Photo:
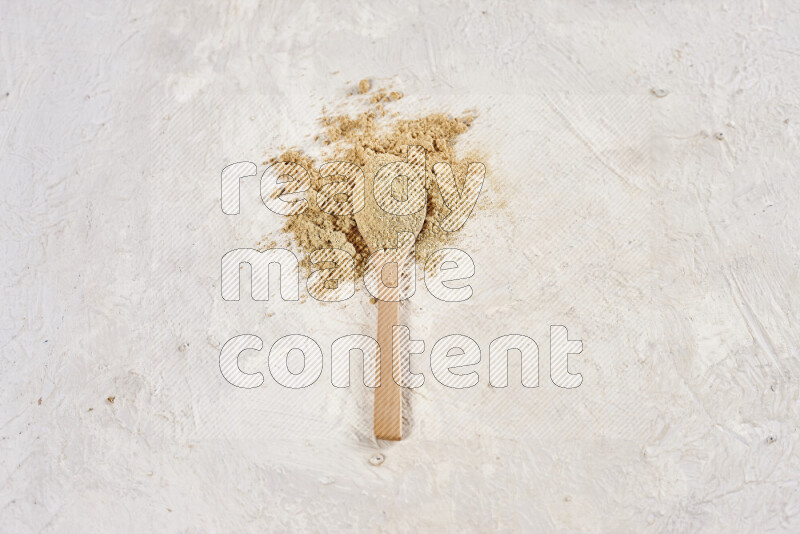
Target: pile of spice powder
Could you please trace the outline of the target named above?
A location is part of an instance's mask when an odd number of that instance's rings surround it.
[[[379,126],[380,118],[388,118],[384,104],[404,97],[400,92],[379,89],[369,94],[371,83],[362,79],[355,94],[367,97],[367,109],[352,116],[348,114],[332,115],[324,114],[320,120],[322,132],[314,138],[328,145],[334,152],[327,161],[339,160],[351,162],[364,169],[372,158],[384,154],[405,158],[408,145],[417,145],[425,148],[427,173],[427,204],[425,220],[416,242],[417,262],[423,264],[429,255],[453,240],[455,235],[441,229],[438,223],[449,213],[435,184],[430,170],[435,163],[446,162],[452,166],[459,188],[464,187],[462,182],[469,160],[457,160],[454,144],[459,136],[468,130],[474,116],[452,117],[444,113],[430,113],[420,117],[408,119],[393,117]],[[283,230],[304,254],[301,264],[308,274],[311,268],[309,256],[313,251],[324,248],[338,248],[350,253],[355,259],[357,277],[362,275],[370,250],[359,232],[353,215],[332,215],[318,209],[315,192],[325,183],[318,174],[319,163],[298,149],[290,149],[269,162],[286,161],[300,164],[310,172],[311,189],[308,208],[302,213],[287,218]]]

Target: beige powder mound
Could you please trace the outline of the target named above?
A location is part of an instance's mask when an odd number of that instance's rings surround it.
[[[327,144],[334,152],[326,161],[340,160],[352,162],[366,170],[370,161],[382,155],[390,155],[404,160],[408,145],[419,145],[426,149],[427,185],[427,209],[424,223],[416,243],[417,261],[423,264],[429,255],[453,240],[456,235],[443,231],[437,223],[450,212],[443,202],[430,170],[436,162],[446,162],[451,164],[460,188],[469,161],[457,159],[454,144],[458,137],[468,130],[473,120],[473,116],[453,117],[443,113],[433,113],[413,119],[391,119],[379,126],[380,118],[388,118],[382,103],[402,98],[402,94],[379,89],[369,99],[369,108],[354,116],[344,114],[323,116],[320,121],[322,131],[315,139]],[[325,248],[338,248],[346,251],[355,257],[358,277],[362,275],[370,250],[359,232],[354,216],[337,216],[319,211],[314,193],[322,184],[318,171],[320,164],[298,150],[289,150],[270,161],[290,161],[302,165],[311,174],[311,191],[308,208],[301,214],[288,217],[283,229],[306,255],[300,263],[310,272],[309,254],[315,250]],[[363,79],[358,88],[369,90]]]

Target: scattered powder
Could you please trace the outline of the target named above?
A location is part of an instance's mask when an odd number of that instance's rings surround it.
[[[380,87],[373,95],[370,99],[371,104],[377,104],[381,103],[394,101],[399,100],[403,97],[402,93],[395,91],[390,92],[386,89]]]
[[[346,114],[323,114],[320,123],[323,131],[314,139],[324,143],[333,152],[324,161],[348,161],[356,164],[366,172],[371,162],[393,155],[395,160],[405,159],[408,145],[417,145],[426,148],[427,204],[425,219],[416,242],[417,262],[423,264],[429,255],[453,241],[455,233],[444,232],[438,224],[449,212],[442,199],[430,170],[436,162],[446,162],[452,166],[459,188],[464,187],[462,182],[469,161],[482,161],[476,158],[458,160],[454,145],[459,136],[468,130],[474,120],[472,115],[453,117],[443,113],[432,113],[416,118],[388,118],[382,103],[398,100],[403,97],[402,93],[380,89],[372,94],[366,110],[353,116]],[[359,232],[354,215],[331,215],[318,209],[315,192],[326,182],[319,177],[319,163],[298,149],[292,149],[269,161],[285,161],[297,163],[309,171],[311,178],[309,205],[303,213],[287,217],[283,230],[305,255],[300,264],[310,273],[309,253],[322,248],[337,248],[349,252],[355,259],[357,276],[361,276],[370,253],[369,247]],[[366,94],[372,88],[368,79],[359,82],[359,93]],[[264,239],[258,246],[264,249],[275,245],[270,239]]]

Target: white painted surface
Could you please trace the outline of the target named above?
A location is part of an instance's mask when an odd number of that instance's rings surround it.
[[[800,123],[800,9],[794,2],[561,2],[430,5],[426,2],[198,3],[7,3],[0,13],[0,160],[2,171],[0,358],[0,524],[5,532],[407,531],[660,532],[797,532],[800,528],[798,397],[799,353],[797,128]],[[396,107],[403,110],[479,108],[479,118],[467,139],[486,150],[489,182],[480,211],[466,225],[464,247],[477,262],[474,299],[453,308],[436,302],[423,290],[405,310],[413,335],[426,342],[426,356],[413,362],[427,383],[410,398],[412,425],[406,442],[376,445],[370,438],[370,392],[363,387],[333,389],[327,359],[320,382],[305,391],[286,391],[270,379],[258,390],[238,390],[221,379],[218,347],[239,332],[259,335],[267,347],[280,335],[307,332],[330,354],[330,342],[343,334],[372,332],[375,312],[361,292],[347,304],[223,302],[219,291],[219,259],[230,248],[251,246],[283,222],[260,205],[255,181],[243,186],[241,216],[224,216],[219,208],[219,171],[234,160],[263,161],[283,144],[307,146],[323,103],[342,100],[350,82],[366,76],[391,81],[409,96]],[[512,384],[502,391],[488,388],[488,342],[506,333],[525,333],[538,341],[543,358],[538,390]],[[436,339],[454,332],[470,334],[484,351],[478,387],[457,391],[437,387],[425,360]],[[565,324],[585,348],[570,364],[585,380],[577,390],[560,390],[548,380],[548,325]],[[243,357],[243,368],[267,371],[264,355]]]

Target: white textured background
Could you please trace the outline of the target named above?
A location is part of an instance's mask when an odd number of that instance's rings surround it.
[[[408,531],[655,532],[800,532],[798,262],[800,7],[792,1],[667,2],[451,2],[435,7],[426,2],[195,2],[5,2],[0,10],[0,363],[0,532]],[[466,304],[445,306],[421,289],[404,311],[415,337],[426,341],[426,356],[413,362],[427,383],[411,395],[408,440],[376,444],[370,437],[370,392],[360,385],[341,391],[330,386],[330,342],[344,334],[373,332],[375,316],[362,291],[345,304],[222,302],[219,291],[219,259],[228,249],[252,246],[283,223],[261,206],[255,180],[242,188],[242,215],[230,218],[219,210],[219,170],[233,161],[263,162],[283,145],[309,146],[322,104],[343,99],[350,83],[366,77],[391,83],[409,96],[395,106],[404,112],[477,107],[480,116],[464,141],[485,150],[489,172],[479,211],[467,224],[462,245],[476,259],[475,296]],[[320,382],[302,392],[283,389],[269,377],[263,353],[243,358],[243,367],[264,372],[268,381],[259,390],[237,390],[219,375],[219,345],[240,332],[259,335],[267,347],[282,334],[307,333],[319,342],[327,359]],[[464,392],[437,387],[425,359],[436,339],[452,332],[471,335],[483,349],[479,385]],[[506,333],[525,333],[538,341],[542,355],[540,388],[523,389],[512,371],[508,389],[488,388],[488,343]],[[564,324],[585,349],[569,363],[585,381],[575,390],[560,390],[548,380],[549,324]],[[378,468],[368,462],[378,452],[387,458]]]

